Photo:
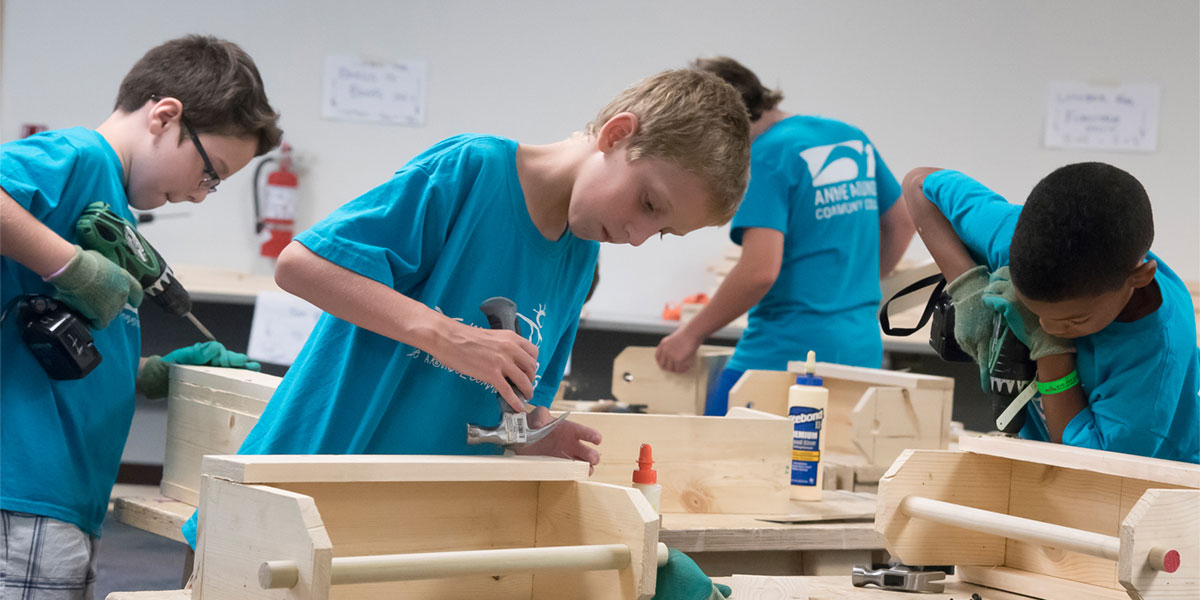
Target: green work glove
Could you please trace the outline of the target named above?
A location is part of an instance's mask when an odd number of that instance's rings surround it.
[[[990,354],[994,312],[984,304],[982,299],[983,291],[988,283],[988,273],[985,266],[980,265],[966,271],[948,285],[946,289],[951,298],[954,309],[954,336],[959,345],[978,365],[980,372],[980,381],[985,390],[989,377],[988,367]]]
[[[724,600],[730,597],[731,591],[728,586],[713,583],[709,577],[685,554],[675,549],[670,549],[667,563],[657,569],[657,578],[655,600]]]
[[[1073,344],[1066,340],[1049,335],[1041,328],[1039,318],[1018,300],[1009,273],[1009,268],[1005,266],[993,272],[983,294],[983,301],[990,309],[1003,315],[1007,324],[1019,340],[1029,348],[1031,359],[1036,360],[1046,356],[1076,352]]]
[[[137,390],[150,399],[166,397],[168,389],[169,364],[196,365],[242,368],[258,372],[262,368],[258,362],[250,361],[245,354],[230,351],[217,341],[207,341],[175,350],[162,357],[155,355],[147,357],[137,380]]]
[[[62,270],[47,281],[56,288],[56,296],[89,320],[95,329],[104,329],[121,311],[127,303],[136,308],[142,303],[143,291],[137,280],[119,266],[95,250],[84,250],[76,244],[75,253]]]

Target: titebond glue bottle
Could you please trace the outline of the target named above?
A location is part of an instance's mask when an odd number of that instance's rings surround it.
[[[828,388],[822,387],[823,379],[815,375],[815,352],[809,350],[804,374],[796,377],[796,384],[790,386],[788,396],[789,416],[793,423],[792,452],[791,496],[793,500],[817,501],[821,499],[823,480],[820,460],[825,446],[825,437],[823,433],[823,424],[828,402]]]

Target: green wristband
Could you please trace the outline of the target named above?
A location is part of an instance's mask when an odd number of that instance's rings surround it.
[[[1049,382],[1037,382],[1037,388],[1040,394],[1045,395],[1057,394],[1072,388],[1079,384],[1079,380],[1078,371],[1074,370],[1065,376],[1057,380]]]

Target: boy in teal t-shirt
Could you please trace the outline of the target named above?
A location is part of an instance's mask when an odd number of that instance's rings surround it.
[[[990,336],[991,320],[959,315],[1001,311],[1037,361],[1040,394],[1026,406],[1027,420],[1020,433],[1023,438],[1195,463],[1200,462],[1200,361],[1191,296],[1178,276],[1149,249],[1154,236],[1150,202],[1141,184],[1128,173],[1104,163],[1083,163],[1064,166],[1041,180],[1023,206],[1013,204],[963,173],[924,168],[912,171],[904,182],[904,195],[924,241],[948,280],[956,311],[956,337],[967,351]],[[982,333],[968,326],[971,321],[984,321]]]
[[[525,410],[509,383],[531,400],[530,428],[549,422],[548,406],[557,391],[574,338],[583,302],[593,277],[599,242],[641,244],[652,235],[679,234],[729,221],[745,189],[749,168],[748,120],[735,90],[713,75],[676,69],[640,81],[613,100],[582,133],[552,144],[535,146],[493,136],[461,135],[442,141],[410,161],[387,182],[348,203],[298,237],[281,255],[275,277],[282,287],[327,311],[238,452],[244,454],[500,454],[499,446],[466,444],[466,424],[492,425],[501,419],[496,393],[517,410]],[[598,432],[568,421],[519,453],[565,457],[597,464]],[[479,304],[497,295],[516,302],[522,334],[489,329]],[[191,544],[197,541],[196,515],[182,529]]]
[[[706,415],[724,415],[728,404],[728,392],[745,370],[786,370],[788,361],[802,359],[811,349],[823,361],[879,369],[882,359],[882,338],[876,315],[880,300],[880,276],[893,270],[915,232],[904,207],[896,203],[901,188],[870,139],[857,127],[828,118],[789,114],[777,108],[784,95],[764,87],[753,72],[729,57],[698,59],[694,67],[716,74],[737,87],[751,115],[752,175],[745,197],[730,225],[731,239],[742,248],[741,256],[703,311],[660,342],[655,356],[661,368],[678,373],[690,368],[702,341],[749,310],[748,323],[728,364],[707,399]]]
[[[21,590],[60,590],[64,597],[92,598],[97,545],[135,406],[135,387],[151,396],[165,393],[166,362],[249,366],[244,355],[228,352],[215,341],[141,361],[138,311],[144,293],[134,278],[98,252],[77,246],[76,222],[87,205],[103,201],[132,226],[137,223],[130,209],[151,210],[169,202],[201,202],[222,181],[279,143],[281,135],[253,61],[235,44],[209,37],[190,36],[163,43],[143,56],[122,81],[113,114],[95,130],[76,128],[46,132],[0,146],[0,254],[0,293],[5,311],[0,342],[3,377],[0,381],[0,500],[5,547],[0,559],[0,587],[18,597]],[[15,305],[29,294],[56,296],[88,320],[102,361],[81,380],[52,380],[22,339]]]

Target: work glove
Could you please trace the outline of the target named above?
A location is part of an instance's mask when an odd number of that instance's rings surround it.
[[[1041,328],[1039,318],[1018,300],[1009,273],[1009,267],[1005,266],[992,273],[989,281],[982,294],[983,301],[990,309],[1003,315],[1007,324],[1019,340],[1030,349],[1030,359],[1037,360],[1046,356],[1075,352],[1074,345],[1069,341],[1049,335]]]
[[[733,594],[728,586],[713,583],[709,577],[697,566],[695,562],[683,553],[674,549],[669,549],[669,557],[667,563],[657,569],[657,578],[655,600],[725,600]]]
[[[177,349],[161,357],[154,355],[147,357],[136,382],[136,389],[149,399],[164,398],[168,393],[169,364],[217,366],[221,367],[242,368],[253,371],[259,371],[261,367],[260,363],[248,360],[247,355],[227,350],[220,342],[208,341]]]
[[[89,320],[95,330],[105,329],[127,304],[137,308],[143,300],[143,290],[135,278],[115,263],[94,250],[84,250],[76,244],[75,253],[62,270],[47,281],[56,288],[56,296]]]
[[[954,335],[960,347],[978,363],[985,366],[993,330],[993,311],[984,304],[982,297],[989,280],[986,267],[981,265],[964,272],[947,286],[946,291],[950,295],[954,310]]]

